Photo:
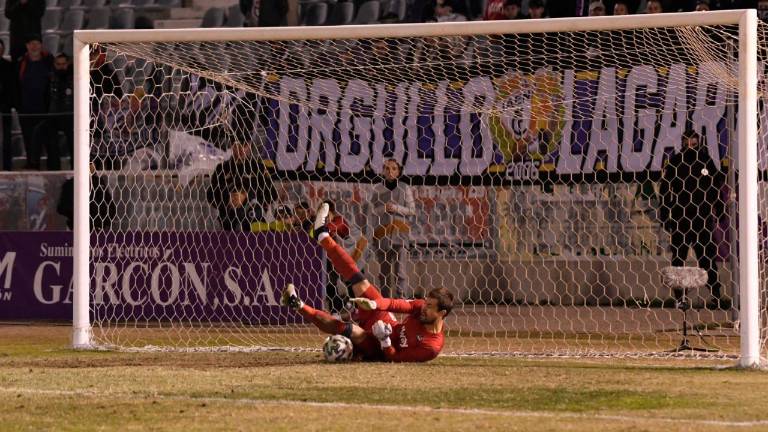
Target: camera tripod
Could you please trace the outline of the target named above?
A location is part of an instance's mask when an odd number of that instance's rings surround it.
[[[676,307],[682,311],[682,339],[678,347],[667,352],[678,353],[682,351],[707,352],[718,352],[718,349],[710,348],[695,347],[691,346],[688,336],[688,332],[687,311],[692,308],[687,296],[687,289],[675,289],[675,297],[677,300]],[[702,334],[698,330],[698,329],[692,326],[692,327],[697,333],[701,340],[706,343]]]

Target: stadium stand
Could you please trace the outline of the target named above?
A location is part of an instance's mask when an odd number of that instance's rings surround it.
[[[131,29],[139,26],[139,17],[142,28],[219,27],[240,27],[245,25],[245,19],[240,10],[238,3],[233,0],[206,1],[202,0],[46,0],[46,10],[42,20],[42,36],[45,49],[53,53],[63,52],[72,56],[72,31],[79,29]],[[310,26],[327,25],[372,24],[382,22],[405,22],[421,16],[420,3],[413,0],[368,0],[364,1],[324,0],[299,0],[300,25]],[[457,9],[469,19],[481,19],[486,1],[458,0],[453,2]],[[0,39],[9,47],[9,20],[0,13]],[[24,165],[22,146],[14,145],[15,167]],[[398,52],[399,56],[424,56],[429,53],[415,49],[410,52]],[[546,11],[555,11],[561,3],[550,0]],[[522,1],[522,17],[527,17],[527,1]],[[14,127],[14,139],[18,141],[19,129]],[[120,78],[132,82],[134,77],[126,76]],[[637,10],[643,10],[645,2],[640,2]],[[0,0],[0,8],[4,7],[6,0]],[[559,17],[561,12],[551,12]],[[587,13],[575,11],[576,15]],[[9,58],[8,48],[5,54]]]

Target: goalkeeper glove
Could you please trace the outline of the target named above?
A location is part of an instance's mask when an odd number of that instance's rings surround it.
[[[352,298],[350,299],[360,310],[372,311],[377,309],[377,305],[376,301],[365,298]]]
[[[391,343],[390,336],[392,332],[392,328],[390,324],[386,323],[379,319],[372,327],[372,331],[374,335],[379,341],[382,349],[390,347]]]

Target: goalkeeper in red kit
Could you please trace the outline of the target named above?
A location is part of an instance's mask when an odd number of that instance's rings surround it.
[[[351,285],[356,298],[350,299],[357,305],[356,324],[336,319],[324,311],[315,309],[301,301],[294,285],[290,283],[283,291],[281,301],[283,305],[293,308],[325,333],[345,335],[354,343],[356,358],[368,361],[425,362],[436,358],[444,346],[444,320],[453,307],[453,296],[446,288],[437,288],[430,290],[425,299],[406,300],[383,298],[378,289],[365,278],[347,252],[330,237],[326,225],[329,209],[328,203],[323,203],[318,210],[314,224],[314,235],[327,254],[329,259],[344,281]],[[408,314],[400,323],[396,320],[393,313]]]

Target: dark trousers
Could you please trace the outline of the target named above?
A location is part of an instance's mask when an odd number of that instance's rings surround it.
[[[328,301],[331,313],[339,313],[345,308],[346,294],[338,291],[338,284],[340,277],[334,268],[330,260],[326,260],[327,277],[328,277],[326,288],[326,297]]]
[[[409,262],[409,253],[406,247],[402,245],[391,245],[389,248],[376,250],[377,259],[380,265],[380,288],[382,295],[386,298],[399,298],[408,297],[412,295],[409,289],[409,283],[407,269]]]
[[[27,162],[26,168],[31,169],[40,169],[40,162],[42,149],[40,140],[38,136],[37,129],[46,119],[43,115],[35,114],[29,115],[25,115],[25,113],[20,113],[19,119],[23,136]]]
[[[2,170],[10,171],[13,169],[12,164],[12,142],[11,133],[12,123],[10,110],[8,111],[3,111],[0,113],[2,116],[2,140],[0,144],[2,148]]]
[[[73,117],[70,113],[61,115],[54,115],[40,123],[37,129],[35,140],[39,143],[44,143],[48,155],[47,162],[47,169],[54,171],[61,169],[61,156],[58,143],[58,133],[63,132],[66,139],[66,149],[74,162],[73,141]]]
[[[697,262],[698,266],[706,271],[708,276],[707,283],[712,295],[716,299],[720,299],[721,293],[721,285],[718,279],[718,273],[715,259],[718,252],[711,230],[705,228],[696,230],[676,230],[671,233],[671,246],[672,258],[671,265],[677,267],[684,266],[690,248],[692,247],[697,258]]]

